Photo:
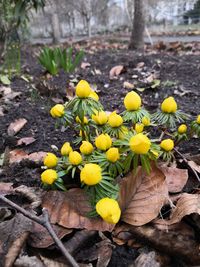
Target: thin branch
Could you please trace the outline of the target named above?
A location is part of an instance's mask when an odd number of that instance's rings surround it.
[[[178,151],[178,150],[174,148],[174,150],[183,160],[187,165],[189,168],[193,173],[200,183],[200,178],[196,170],[189,165],[188,161],[184,156],[183,154]]]
[[[26,217],[45,227],[51,236],[55,243],[61,251],[64,256],[67,260],[68,263],[73,267],[79,267],[78,263],[75,260],[69,253],[66,249],[63,244],[58,237],[55,232],[49,220],[49,217],[47,209],[43,209],[42,212],[43,212],[42,217],[39,217],[27,211],[8,199],[2,195],[0,195],[0,200],[1,200],[9,205],[21,213]]]

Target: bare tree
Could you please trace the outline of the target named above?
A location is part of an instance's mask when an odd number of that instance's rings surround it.
[[[132,31],[131,36],[129,47],[129,49],[143,49],[144,45],[144,37],[145,23],[144,4],[145,0],[134,0],[134,15]]]

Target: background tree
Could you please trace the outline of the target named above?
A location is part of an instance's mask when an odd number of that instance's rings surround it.
[[[132,30],[130,42],[129,47],[129,49],[143,49],[144,45],[144,39],[145,21],[145,14],[144,10],[145,0],[134,0],[134,14]]]

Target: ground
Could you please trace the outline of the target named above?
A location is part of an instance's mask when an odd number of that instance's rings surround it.
[[[174,49],[171,51],[163,50],[149,50],[145,53],[138,53],[126,50],[125,45],[120,49],[111,49],[102,47],[96,51],[90,47],[86,52],[83,61],[90,63],[90,66],[77,69],[76,73],[72,74],[61,73],[55,77],[48,76],[38,62],[37,57],[40,47],[36,46],[32,47],[28,46],[24,46],[22,50],[22,72],[24,76],[31,78],[29,82],[20,77],[15,77],[11,83],[11,89],[15,92],[22,92],[19,96],[7,103],[1,103],[4,107],[4,116],[1,117],[0,132],[0,154],[4,153],[5,149],[13,150],[19,148],[28,153],[43,151],[52,151],[51,146],[56,145],[59,149],[65,141],[71,141],[75,132],[55,127],[55,120],[50,116],[49,111],[52,106],[57,102],[62,103],[66,101],[69,84],[75,77],[78,80],[83,79],[87,80],[97,91],[106,110],[111,111],[115,110],[124,111],[123,98],[130,89],[123,85],[125,81],[135,85],[135,89],[139,88],[145,107],[150,111],[156,111],[163,99],[168,96],[174,96],[181,110],[189,114],[194,118],[200,111],[198,101],[200,94],[199,86],[200,84],[200,58],[196,53]],[[22,161],[20,164],[16,163],[4,167],[0,174],[0,182],[12,182],[16,186],[23,185],[40,187],[40,176],[41,170],[39,166]],[[19,118],[25,118],[27,123],[20,132],[13,137],[8,136],[7,131],[9,124]],[[193,138],[190,142],[186,142],[180,149],[183,153],[199,154],[200,150],[200,146],[199,139]],[[108,266],[126,266],[122,264],[117,265],[114,257],[119,254],[123,257],[126,265],[126,259],[129,254],[134,258],[135,254],[127,248],[121,248],[113,254],[112,263]],[[124,69],[122,73],[114,79],[110,79],[109,74],[110,70],[117,65],[123,65]],[[23,137],[30,137],[34,137],[36,141],[26,146],[24,145],[16,147],[17,140]],[[154,88],[150,87],[155,79],[160,80],[160,84]]]

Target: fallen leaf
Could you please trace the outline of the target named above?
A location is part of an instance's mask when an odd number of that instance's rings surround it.
[[[127,89],[133,89],[134,88],[134,84],[128,83],[130,82],[125,81],[123,84],[123,87]]]
[[[33,161],[39,163],[43,162],[45,155],[46,157],[47,152],[41,151],[39,152],[35,152],[28,155],[28,160]]]
[[[122,211],[121,220],[132,225],[138,226],[143,225],[151,221],[158,216],[161,208],[168,198],[168,190],[165,178],[165,176],[162,171],[153,164],[152,165],[152,169],[150,174],[148,176],[146,173],[141,167],[138,167],[136,174],[130,173],[122,180],[120,187],[120,192],[119,201]]]
[[[75,88],[74,83],[70,82],[69,85],[66,90],[66,97],[70,100],[74,98],[75,94]]]
[[[162,170],[166,177],[166,181],[168,186],[168,189],[170,193],[176,193],[181,192],[183,188],[187,182],[188,178],[188,170],[186,169],[181,169],[174,167],[160,166],[161,170]]]
[[[16,120],[10,124],[7,130],[9,136],[13,136],[21,130],[27,122],[27,120],[23,118],[21,118]]]
[[[26,137],[19,139],[17,142],[17,146],[26,145],[28,145],[36,141],[37,140],[33,137]]]
[[[11,82],[7,75],[0,75],[0,82],[5,85],[10,85]]]
[[[187,161],[188,165],[193,169],[199,173],[200,173],[200,165],[199,165],[193,161]]]
[[[125,71],[125,67],[122,65],[118,65],[114,67],[110,70],[110,71],[109,75],[110,79],[114,79],[114,78],[119,76],[121,73]]]
[[[156,255],[154,251],[153,251],[146,253],[142,252],[136,259],[134,263],[134,267],[160,267],[160,263],[156,260]],[[131,267],[133,266],[128,266]]]
[[[0,185],[0,194],[3,195],[8,195],[13,193],[14,191],[13,187],[13,183],[5,183],[1,182]]]
[[[55,191],[50,191],[45,194],[43,199],[42,206],[47,208],[50,218],[50,219],[53,224],[57,224],[67,228],[77,228],[82,229],[84,228],[89,230],[108,231],[112,231],[114,225],[107,223],[100,218],[93,218],[87,217],[87,214],[91,209],[88,198],[84,190],[80,189],[72,189],[67,192]]]
[[[24,151],[19,149],[16,149],[9,152],[9,162],[10,164],[14,163],[18,163],[23,160],[28,158],[28,154]]]
[[[45,257],[41,255],[40,254],[40,259],[41,259],[45,267],[66,267],[70,266],[65,264],[67,263],[63,263],[54,259],[52,259]]]
[[[12,91],[10,87],[6,86],[0,86],[0,93],[4,96],[11,93]]]
[[[160,86],[161,81],[157,79],[153,80],[151,87],[153,89],[154,89]]]
[[[136,67],[138,69],[142,69],[145,65],[145,63],[143,62],[139,62]]]
[[[47,267],[41,262],[40,258],[39,260],[36,256],[30,256],[32,257],[26,256],[19,256],[21,257],[17,258],[14,264],[14,267]]]
[[[82,62],[81,64],[81,68],[84,69],[85,69],[91,66],[92,65],[88,62]]]
[[[0,116],[4,116],[4,111],[3,107],[0,107]]]

